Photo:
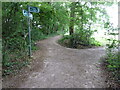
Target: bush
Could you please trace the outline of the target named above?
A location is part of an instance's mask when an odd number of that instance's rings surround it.
[[[116,81],[118,81],[120,84],[120,51],[119,53],[113,54],[114,53],[109,53],[106,60],[107,64],[107,67],[109,71],[111,71],[112,74]]]
[[[108,72],[109,70],[112,75],[112,78],[114,78],[114,80],[118,82],[120,85],[120,52],[118,50],[119,44],[120,46],[120,41],[113,38],[108,38],[110,39],[107,39],[109,43],[107,44],[106,45],[107,49],[106,47],[107,56],[106,61],[107,65],[106,65]],[[113,28],[110,30],[108,30],[108,35],[112,35],[114,37],[117,35],[119,34],[117,33],[116,32],[115,30],[117,30],[119,29],[113,29]],[[108,27],[111,28],[111,26]],[[115,31],[115,33],[113,32]]]
[[[72,35],[66,35],[62,37],[59,41],[60,44],[67,47],[72,48],[86,48],[94,46],[100,46],[101,44],[93,38],[91,38],[87,39],[86,37],[82,37],[78,34],[80,33],[76,33]]]
[[[108,44],[107,45],[107,60],[106,58],[107,66],[108,70],[111,71],[112,74],[116,81],[117,80],[120,84],[120,52],[118,50],[119,41],[111,39],[107,39],[112,42]]]

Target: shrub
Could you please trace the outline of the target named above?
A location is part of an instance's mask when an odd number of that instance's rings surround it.
[[[67,47],[72,48],[85,48],[95,46],[101,46],[101,44],[93,38],[86,39],[88,38],[86,37],[82,37],[78,34],[80,33],[76,33],[72,35],[66,35],[62,37],[59,41],[60,44]]]

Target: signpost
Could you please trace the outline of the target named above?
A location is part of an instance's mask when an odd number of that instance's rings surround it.
[[[23,10],[23,15],[27,17],[28,17],[28,36],[29,46],[28,44],[29,50],[29,56],[30,58],[32,54],[31,47],[31,34],[30,21],[31,20],[33,19],[33,15],[29,12],[39,13],[40,10],[38,9],[40,8],[28,6],[28,12],[27,10]]]

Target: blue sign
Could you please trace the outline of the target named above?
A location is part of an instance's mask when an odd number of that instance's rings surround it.
[[[39,13],[40,11],[40,9],[36,7],[31,7],[30,5],[29,10],[30,12]]]
[[[33,18],[33,16],[30,12],[29,15],[27,10],[23,10],[23,15],[30,18],[32,21]]]

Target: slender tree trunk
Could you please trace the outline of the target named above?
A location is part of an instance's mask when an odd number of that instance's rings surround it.
[[[75,6],[75,2],[72,2],[71,5],[70,11],[71,9],[70,16],[70,20],[69,33],[71,36],[74,32],[74,24],[75,12],[74,13]]]
[[[74,25],[75,13],[75,2],[73,2],[71,3],[70,12],[71,10],[70,15],[70,22],[69,31],[69,35],[73,35],[74,33]],[[74,48],[74,39],[75,38],[71,37],[70,42],[70,47]]]
[[[118,23],[118,34],[119,32],[118,37],[119,42],[120,40],[120,23]],[[118,12],[120,12],[120,1],[118,4]],[[118,13],[118,22],[120,22],[120,13]],[[118,45],[118,50],[120,54],[120,42]]]
[[[82,6],[80,6],[81,8],[81,30],[83,30],[83,22],[84,18],[83,14],[83,10]]]

